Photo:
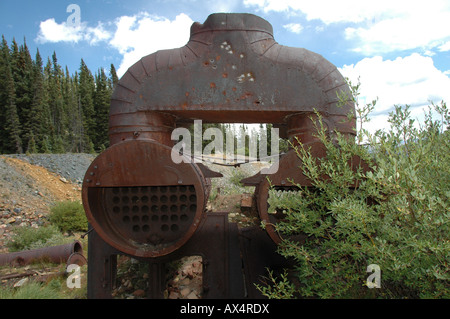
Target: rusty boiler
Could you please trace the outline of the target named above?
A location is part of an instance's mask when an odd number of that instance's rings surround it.
[[[115,269],[114,255],[124,254],[149,262],[153,282],[149,297],[160,298],[162,286],[160,276],[165,262],[183,255],[199,254],[208,261],[204,267],[204,298],[255,297],[252,280],[277,260],[275,249],[279,238],[272,228],[244,230],[245,234],[229,221],[225,213],[205,213],[210,187],[209,178],[220,178],[218,174],[193,161],[173,162],[171,132],[178,127],[184,127],[199,119],[206,123],[271,123],[293,141],[297,139],[310,146],[316,156],[323,156],[323,149],[314,136],[315,132],[310,119],[315,110],[320,113],[330,132],[337,131],[350,137],[355,135],[355,122],[347,117],[349,112],[354,113],[354,104],[349,100],[344,106],[338,107],[338,95],[351,95],[347,83],[336,67],[320,55],[306,49],[283,46],[275,41],[271,24],[260,17],[250,14],[231,14],[219,13],[210,15],[204,23],[194,23],[191,28],[190,39],[184,47],[155,52],[136,62],[120,79],[112,96],[109,117],[109,131],[110,147],[98,156],[87,170],[82,190],[84,208],[93,231],[90,235],[88,292],[90,298],[109,298]],[[298,168],[301,163],[292,149],[280,158],[279,171],[269,177],[275,187],[290,188],[292,180],[303,185],[309,184]],[[258,210],[261,219],[273,224],[267,208],[269,184],[263,173],[244,180],[245,185],[255,186]],[[243,284],[242,277],[249,281]]]

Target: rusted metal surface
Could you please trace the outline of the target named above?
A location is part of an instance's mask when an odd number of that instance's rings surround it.
[[[196,23],[192,26],[189,42],[181,48],[159,51],[143,58],[131,67],[121,79],[112,97],[110,113],[110,135],[113,141],[120,139],[134,139],[133,132],[142,129],[153,129],[152,118],[146,115],[156,112],[174,116],[176,126],[199,118],[205,122],[226,123],[269,123],[285,125],[288,116],[299,113],[312,112],[314,108],[335,123],[333,116],[345,116],[350,112],[354,113],[354,105],[350,102],[339,108],[337,94],[349,94],[348,85],[335,66],[318,54],[302,48],[293,48],[278,44],[274,39],[272,26],[265,20],[250,14],[213,14],[208,17],[204,24]],[[129,127],[129,132],[120,129],[125,124]],[[169,125],[160,125],[161,129],[168,129]]]
[[[80,266],[85,264],[86,260],[84,259],[82,246],[79,241],[74,241],[74,242],[67,244],[36,249],[16,252],[5,254],[0,254],[0,265],[10,264],[11,265],[25,265],[40,259],[56,263],[72,263],[80,265]]]
[[[159,276],[161,261],[183,253],[190,254],[195,250],[191,243],[196,243],[199,254],[208,254],[219,269],[210,272],[222,278],[214,278],[213,296],[230,297],[232,290],[222,289],[231,273],[221,264],[221,260],[227,261],[236,250],[230,248],[229,235],[237,236],[237,232],[210,222],[214,219],[205,213],[211,185],[209,178],[222,176],[203,165],[187,160],[177,165],[173,160],[171,133],[176,127],[184,127],[199,119],[206,123],[271,123],[295,144],[297,139],[312,147],[313,156],[323,157],[325,150],[314,135],[315,130],[310,119],[320,114],[330,134],[335,130],[351,138],[355,135],[355,122],[346,115],[356,113],[350,97],[348,85],[335,66],[321,56],[306,49],[283,46],[274,41],[272,26],[266,20],[251,14],[211,14],[203,24],[193,23],[189,42],[181,48],[159,51],[144,57],[133,65],[120,79],[111,99],[109,127],[110,147],[96,158],[86,173],[82,188],[83,203],[88,219],[95,231],[89,238],[91,252],[95,251],[90,260],[90,296],[102,297],[108,295],[115,269],[113,254],[125,254],[148,261],[155,269],[150,278]],[[288,191],[297,185],[309,186],[310,183],[300,170],[301,163],[293,150],[281,157],[278,172],[270,175],[271,184]],[[246,185],[255,186],[255,194],[260,218],[268,224],[267,233],[273,242],[278,243],[280,239],[271,224],[277,224],[276,216],[269,213],[268,202],[269,184],[264,173],[243,180]],[[219,250],[213,248],[208,236],[213,239],[216,246],[220,240],[226,240]],[[257,263],[268,259],[252,255],[248,260]],[[256,242],[262,237],[259,233],[254,236],[252,245],[259,247]],[[160,288],[155,286],[153,296],[159,296]],[[338,96],[344,96],[344,103]]]
[[[242,264],[244,271],[247,298],[254,299],[263,297],[260,291],[256,288],[255,283],[264,286],[263,277],[267,278],[268,274],[267,270],[269,269],[273,271],[281,270],[290,266],[293,262],[285,260],[286,258],[277,253],[277,246],[266,233],[259,227],[248,227],[239,230],[239,239],[241,250],[242,260]]]
[[[237,225],[228,222],[228,213],[209,213],[203,220],[198,230],[186,244],[170,254],[153,258],[132,257],[149,264],[149,284],[146,298],[160,299],[164,297],[165,281],[165,270],[167,264],[186,256],[201,256],[203,265],[202,274],[202,299],[232,298],[244,298],[244,286]],[[88,272],[88,299],[112,299],[111,293],[116,281],[117,256],[122,253],[102,240],[94,230],[89,236],[89,250],[90,254]]]
[[[121,142],[109,148],[93,161],[87,171],[82,192],[84,206],[89,222],[104,240],[112,246],[125,253],[141,257],[156,257],[170,253],[182,246],[193,234],[204,217],[204,209],[208,195],[207,182],[200,168],[193,163],[184,163],[176,164],[171,160],[171,148],[150,140]]]

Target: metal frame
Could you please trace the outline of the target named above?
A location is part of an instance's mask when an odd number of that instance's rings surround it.
[[[220,14],[211,14],[203,24],[197,23],[192,24],[189,42],[181,48],[159,51],[144,57],[130,68],[119,81],[111,99],[109,130],[110,147],[97,158],[88,170],[83,185],[83,202],[89,222],[95,230],[89,236],[88,298],[110,298],[117,265],[114,256],[125,254],[149,263],[151,287],[147,297],[162,298],[164,264],[181,256],[202,255],[204,262],[204,298],[254,298],[261,297],[254,285],[266,271],[266,267],[286,267],[290,263],[275,252],[280,239],[271,224],[267,202],[269,185],[265,174],[257,174],[242,181],[245,185],[254,186],[259,217],[268,224],[265,232],[261,228],[239,229],[236,224],[229,224],[227,213],[206,213],[205,208],[211,186],[209,179],[220,176],[199,163],[184,163],[182,167],[170,162],[171,132],[178,127],[184,127],[199,118],[205,123],[271,123],[293,142],[299,141],[309,146],[316,157],[325,156],[324,148],[314,135],[314,122],[319,112],[331,138],[336,130],[351,139],[355,136],[355,121],[347,116],[355,112],[348,84],[334,65],[316,53],[300,48],[291,48],[278,44],[273,37],[273,29],[269,22],[250,14]],[[194,186],[197,203],[191,226],[174,241],[164,235],[165,225],[155,231],[163,244],[138,231],[151,229],[151,225],[136,215],[135,234],[124,225],[129,219],[115,214],[120,212],[119,204],[114,205],[114,195],[105,194],[105,188],[170,187],[174,185]],[[269,176],[274,187],[310,186],[298,167],[303,165],[292,149],[281,158],[278,172]],[[136,212],[148,209],[136,204]]]

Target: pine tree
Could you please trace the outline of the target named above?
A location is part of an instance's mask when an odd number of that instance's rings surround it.
[[[114,64],[111,64],[110,69],[110,81],[112,90],[114,90],[119,80],[117,74]]]
[[[26,44],[26,40],[24,38],[24,44],[18,47],[17,43],[13,40],[13,46],[11,52],[11,69],[14,82],[16,97],[16,106],[22,132],[21,137],[24,147],[28,145],[29,140],[32,134],[31,128],[33,119],[31,116],[31,110],[33,95],[33,85],[32,81],[33,67],[33,62]]]
[[[46,110],[49,120],[47,128],[43,137],[43,142],[42,147],[44,153],[52,152],[53,147],[52,142],[56,133],[55,126],[54,105],[54,94],[52,89],[54,86],[53,82],[52,69],[52,64],[50,58],[47,58],[47,62],[44,68],[44,87],[47,97],[47,108]]]
[[[35,139],[33,134],[32,133],[28,142],[27,149],[26,153],[29,154],[33,154],[38,153],[38,150]]]
[[[63,85],[63,97],[65,108],[66,115],[65,117],[67,122],[66,125],[67,131],[65,144],[67,145],[66,151],[73,152],[80,152],[83,148],[83,136],[84,132],[83,125],[83,120],[81,112],[79,108],[78,97],[78,77],[77,73],[72,77],[70,76],[68,68],[66,67],[65,75]]]
[[[79,93],[79,77],[76,71],[72,82],[73,88],[73,92],[75,95],[75,102],[73,111],[72,116],[72,124],[73,142],[74,150],[72,151],[79,152],[86,152],[93,151],[88,147],[89,141],[85,132],[83,112],[81,105],[81,99]]]
[[[30,113],[31,123],[30,130],[36,146],[36,151],[40,151],[45,152],[44,141],[44,136],[46,136],[50,127],[50,113],[48,103],[48,97],[44,79],[43,62],[38,49],[33,63],[32,86],[33,95]],[[29,152],[33,152],[30,149]]]
[[[109,123],[109,111],[111,92],[111,88],[108,83],[108,79],[105,73],[103,68],[101,68],[96,75],[95,80],[94,109],[96,116],[96,135],[94,141],[93,139],[95,150],[101,150],[107,147],[109,143],[108,135]]]
[[[67,122],[65,118],[64,102],[62,89],[64,77],[61,67],[58,63],[55,51],[52,56],[52,75],[50,83],[49,92],[51,96],[51,107],[53,118],[53,123],[55,127],[55,140],[57,140],[64,135],[66,129],[65,125]]]
[[[90,146],[92,142],[96,137],[96,124],[94,104],[94,97],[95,87],[94,78],[91,72],[88,68],[83,59],[82,58],[80,68],[78,90],[78,94],[80,106],[83,114],[83,122],[85,133],[85,138],[84,138],[87,149],[83,150],[89,152],[93,150]]]
[[[10,58],[11,58],[7,42],[3,35],[0,56],[0,114],[2,122],[1,149],[2,153],[22,153],[22,141],[20,137],[21,132],[20,129],[20,124],[16,106],[16,97],[14,81],[11,70]]]

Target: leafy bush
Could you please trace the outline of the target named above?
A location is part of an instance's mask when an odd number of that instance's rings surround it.
[[[230,182],[234,185],[238,187],[243,187],[241,180],[247,177],[248,177],[243,170],[242,170],[238,168],[232,171],[230,178]]]
[[[51,225],[37,228],[27,227],[15,227],[13,230],[13,234],[10,240],[6,244],[10,252],[41,248],[46,246],[50,246],[52,242],[53,243],[62,241],[63,237],[57,227]]]
[[[390,127],[388,132],[379,131],[372,135],[363,129],[359,133],[368,141],[368,145],[362,146],[337,134],[336,142],[331,141],[318,116],[317,135],[327,150],[326,157],[320,160],[314,159],[303,145],[295,149],[303,164],[302,171],[312,182],[314,187],[308,188],[297,185],[301,190],[295,194],[279,199],[275,190],[270,190],[270,207],[283,209],[287,217],[275,226],[283,240],[278,251],[285,257],[293,258],[296,264],[295,271],[300,284],[295,288],[301,297],[325,298],[450,298],[450,132],[444,128],[449,125],[449,114],[444,102],[440,105],[432,104],[422,126],[417,127],[410,115],[409,108],[396,106],[389,119]],[[283,277],[281,283],[272,277],[272,290],[259,289],[269,297],[294,295]],[[372,264],[378,265],[381,270],[381,289],[369,289],[367,267]],[[370,165],[370,171],[365,171],[360,168],[353,170],[347,164],[354,154]],[[306,234],[307,238],[303,244],[290,239],[291,234]],[[440,115],[441,120],[433,120],[433,111]],[[326,180],[322,179],[323,174],[330,177]],[[282,291],[272,291],[278,288]]]
[[[280,278],[277,278],[271,270],[267,269],[268,273],[268,277],[263,280],[266,285],[261,285],[257,284],[256,287],[260,290],[262,294],[266,296],[270,299],[289,299],[293,297],[295,293],[296,289],[294,284],[289,280],[287,271],[285,269],[284,273],[280,274]]]
[[[66,232],[87,231],[88,223],[83,207],[81,203],[76,201],[66,201],[64,202],[59,202],[51,208],[51,212],[49,216],[49,221],[53,224],[57,226],[62,232]]]

